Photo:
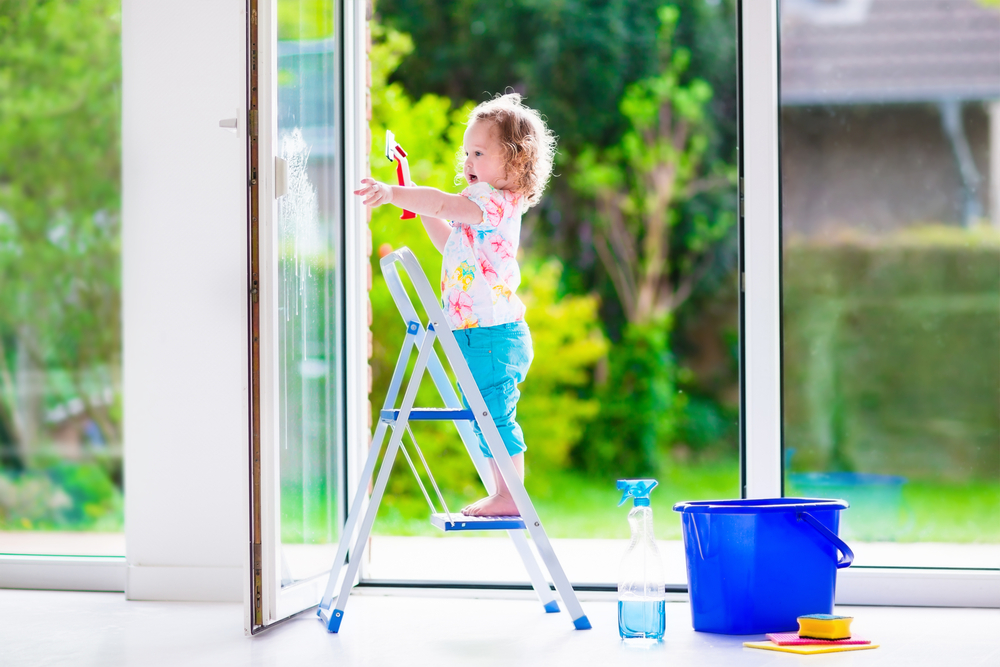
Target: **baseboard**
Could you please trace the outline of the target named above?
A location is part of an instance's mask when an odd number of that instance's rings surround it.
[[[185,567],[129,565],[127,569],[125,591],[128,600],[184,601],[237,602],[243,602],[243,567]]]
[[[0,588],[51,590],[67,590],[113,592],[121,592],[125,591],[126,573],[126,561],[124,557],[29,556],[17,555],[0,555]]]
[[[954,607],[1000,608],[1000,570],[982,570],[851,567],[839,571],[837,577],[836,604],[850,605]]]

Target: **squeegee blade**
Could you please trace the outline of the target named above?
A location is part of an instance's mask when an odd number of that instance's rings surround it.
[[[388,129],[386,130],[385,149],[385,156],[389,162],[394,162],[394,155],[396,144],[393,133]]]

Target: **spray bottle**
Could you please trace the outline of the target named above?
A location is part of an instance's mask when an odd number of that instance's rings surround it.
[[[619,507],[632,497],[634,505],[628,516],[631,532],[631,542],[621,562],[618,587],[619,601],[619,628],[622,639],[662,639],[665,629],[665,582],[662,561],[654,540],[652,512],[648,495],[659,482],[651,479],[619,480],[616,487],[624,492]]]

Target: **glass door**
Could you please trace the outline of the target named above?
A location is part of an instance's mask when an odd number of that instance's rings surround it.
[[[257,186],[257,238],[251,245],[259,279],[256,310],[253,430],[255,437],[253,496],[253,632],[318,603],[335,553],[342,517],[345,426],[344,373],[344,325],[342,99],[340,5],[333,0],[278,0],[259,3],[256,48],[258,55],[257,110],[251,105],[251,134],[258,124],[257,168],[251,167],[251,186]],[[251,96],[255,89],[251,65]]]
[[[1000,294],[1000,223],[995,205],[990,219],[989,171],[998,165],[988,137],[999,130],[989,111],[999,89],[1000,9],[970,0],[947,3],[914,2],[913,12],[900,13],[897,3],[881,0],[830,3],[784,0],[780,26],[781,153],[785,474],[785,495],[846,498],[852,505],[844,514],[841,534],[854,546],[858,566],[1000,569]]]

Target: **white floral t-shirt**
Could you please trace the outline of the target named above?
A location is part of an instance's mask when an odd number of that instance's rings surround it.
[[[452,230],[443,252],[441,287],[443,309],[449,317],[452,329],[494,326],[524,320],[525,306],[515,293],[520,283],[520,271],[516,260],[523,209],[526,202],[520,194],[493,188],[489,183],[481,182],[468,186],[461,194],[477,204],[483,211],[482,222],[472,225],[452,222]]]

